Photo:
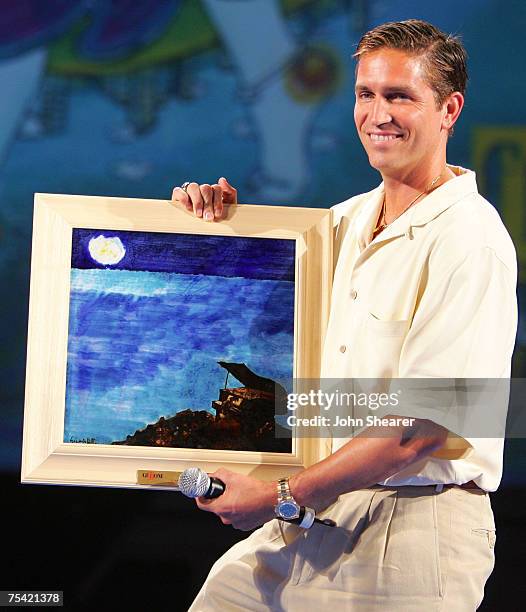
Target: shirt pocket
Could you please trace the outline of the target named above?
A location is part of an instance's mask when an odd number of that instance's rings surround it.
[[[373,313],[369,312],[366,321],[366,327],[373,335],[388,337],[404,337],[409,328],[410,320],[382,320],[375,316]]]
[[[410,325],[410,320],[380,320],[373,314],[368,311],[361,335],[359,346],[354,345],[358,356],[354,370],[354,377],[371,378],[397,378],[401,350]]]

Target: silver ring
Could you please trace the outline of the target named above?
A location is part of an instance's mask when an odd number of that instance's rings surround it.
[[[186,181],[181,185],[181,189],[187,193],[187,189],[190,184],[190,182]]]

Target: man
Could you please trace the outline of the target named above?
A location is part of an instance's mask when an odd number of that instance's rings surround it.
[[[509,377],[517,322],[515,249],[495,209],[478,194],[474,172],[445,164],[447,141],[463,107],[466,78],[466,55],[461,43],[425,22],[412,20],[382,25],[365,34],[357,49],[355,124],[371,165],[382,174],[382,185],[334,207],[336,220],[335,251],[337,256],[330,318],[323,355],[322,375],[326,378],[484,379]],[[303,610],[308,604],[329,605],[335,610],[469,611],[477,609],[494,562],[495,527],[487,491],[495,491],[501,478],[503,440],[454,429],[443,407],[427,402],[400,407],[400,416],[414,417],[412,426],[371,427],[350,440],[335,440],[332,455],[279,485],[298,502],[337,522],[337,527],[315,524],[308,530],[273,520],[278,497],[276,485],[221,469],[215,474],[226,483],[226,493],[214,500],[197,499],[199,508],[216,513],[224,523],[246,530],[265,525],[225,554],[212,569],[191,610]],[[224,204],[237,201],[236,191],[223,177],[216,186],[192,184],[174,190],[173,201],[207,220],[221,219]]]

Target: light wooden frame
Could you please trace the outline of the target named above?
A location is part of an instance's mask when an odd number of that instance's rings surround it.
[[[180,471],[193,465],[211,473],[220,466],[268,480],[297,472],[327,455],[327,442],[320,437],[292,438],[292,454],[260,452],[120,446],[63,442],[64,424],[72,232],[74,228],[104,229],[294,239],[296,243],[296,272],[294,362],[295,379],[318,378],[322,343],[328,318],[332,273],[332,215],[331,210],[251,205],[231,206],[222,222],[207,223],[163,200],[156,200],[45,194],[35,194],[24,426],[21,481],[25,483],[35,483],[144,488],[136,483],[139,470],[162,471]]]

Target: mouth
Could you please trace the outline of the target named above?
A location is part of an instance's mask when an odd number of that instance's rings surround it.
[[[391,142],[402,138],[402,134],[384,134],[372,133],[368,133],[368,136],[371,141],[375,143]]]

